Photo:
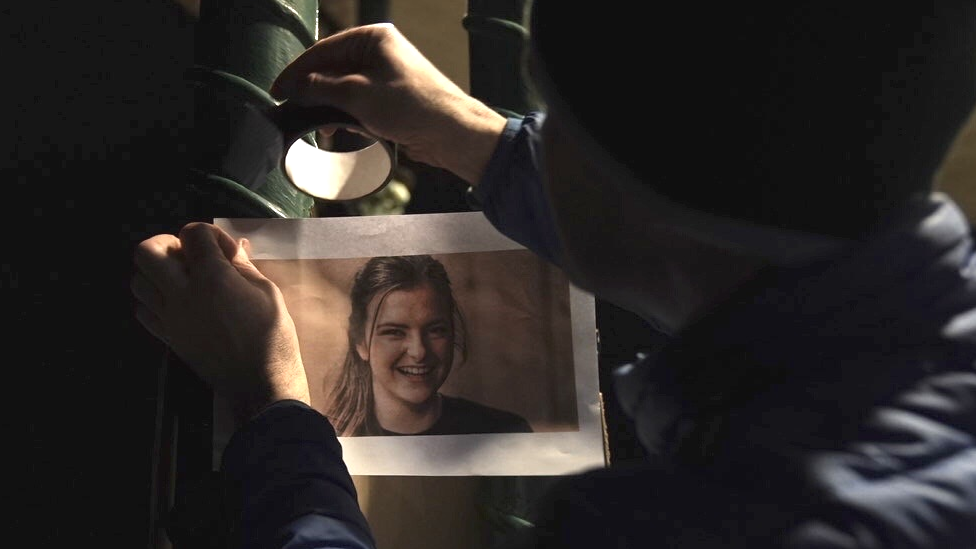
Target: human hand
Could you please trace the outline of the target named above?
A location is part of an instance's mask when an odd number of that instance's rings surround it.
[[[197,222],[185,225],[178,235],[160,234],[140,242],[134,253],[135,272],[130,286],[136,299],[136,317],[147,330],[162,340],[199,376],[232,405],[239,420],[247,420],[266,406],[280,400],[293,399],[310,404],[307,380],[300,354],[296,329],[278,287],[259,272],[249,259],[244,240],[239,243],[218,226]]]
[[[428,60],[389,22],[346,29],[318,41],[285,67],[271,87],[272,96],[308,105],[330,105],[351,114],[372,134],[395,143],[413,160],[449,170],[473,185],[478,184],[506,122],[504,117],[463,91]]]

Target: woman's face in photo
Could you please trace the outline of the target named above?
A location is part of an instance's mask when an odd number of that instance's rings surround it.
[[[417,405],[429,402],[449,375],[453,359],[454,338],[451,309],[447,300],[443,299],[427,284],[416,288],[392,291],[386,297],[378,311],[368,316],[363,342],[357,345],[358,355],[371,365],[374,395],[378,402],[395,402],[407,405]],[[371,310],[375,310],[377,297],[370,305]],[[372,328],[371,340],[369,334]]]

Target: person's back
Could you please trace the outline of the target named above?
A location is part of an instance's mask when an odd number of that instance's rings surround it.
[[[976,276],[968,223],[950,199],[930,192],[933,174],[976,98],[976,5],[970,2],[885,7],[777,5],[749,15],[740,7],[668,6],[649,19],[627,19],[579,39],[584,17],[543,0],[534,11],[532,66],[550,111],[560,121],[548,138],[549,193],[570,270],[593,291],[652,318],[676,337],[662,352],[623,368],[616,387],[653,459],[644,467],[595,472],[569,482],[552,499],[536,531],[542,546],[585,547],[599,541],[626,548],[660,541],[669,547],[972,547],[976,542]],[[598,74],[607,85],[583,85],[595,75],[572,60],[595,50],[606,56]],[[589,183],[583,173],[614,170],[614,182]],[[620,123],[656,137],[657,147],[620,128]],[[651,86],[637,86],[634,73],[647,72]],[[596,212],[596,223],[581,224],[586,209]],[[587,522],[597,508],[605,529]]]
[[[645,357],[624,369],[617,386],[652,459],[645,465],[595,472],[564,483],[563,491],[554,493],[534,534],[547,540],[541,547],[588,547],[612,532],[617,547],[639,547],[651,540],[667,540],[666,547],[873,547],[965,548],[976,543],[976,295],[976,271],[967,224],[951,202],[933,200],[910,210],[900,231],[888,232],[836,259],[797,268],[770,269],[682,333],[656,356]]]

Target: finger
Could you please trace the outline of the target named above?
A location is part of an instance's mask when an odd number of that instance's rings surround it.
[[[133,256],[136,273],[140,273],[144,276],[164,295],[168,295],[171,291],[185,287],[187,281],[187,277],[181,251],[182,245],[176,236],[169,234],[159,234],[143,241],[136,246]]]
[[[241,238],[239,241],[240,246],[244,251],[249,260],[253,255],[253,247],[249,239],[245,238]]]
[[[391,23],[380,23],[346,29],[320,40],[297,57],[284,68],[272,84],[270,91],[272,96],[281,99],[290,98],[306,86],[305,78],[312,73],[326,73],[334,75],[344,75],[361,72],[369,61],[367,57],[386,33],[395,28]]]
[[[265,277],[250,260],[251,250],[250,242],[246,238],[242,238],[238,243],[236,253],[231,262],[242,276],[251,281],[263,281],[267,280]]]
[[[218,244],[228,260],[232,260],[239,252],[240,245],[238,240],[236,240],[228,233],[219,227],[211,225],[211,227],[216,236]]]
[[[155,285],[142,273],[136,273],[133,277],[130,284],[130,288],[133,295],[138,302],[152,311],[161,311],[164,302],[163,295]]]
[[[338,73],[355,71],[359,69],[353,66],[353,61],[350,57],[351,49],[349,42],[354,41],[352,29],[347,29],[324,38],[318,41],[295,58],[282,70],[273,82],[269,89],[269,94],[278,99],[292,98],[296,89],[303,87],[303,79],[310,73],[325,69]]]
[[[337,108],[355,116],[358,114],[358,108],[363,102],[370,90],[369,78],[359,74],[352,74],[337,76],[320,73],[312,73],[306,76],[303,86],[295,92],[294,99],[297,103],[308,106],[329,105]]]
[[[230,260],[237,252],[237,243],[222,229],[212,224],[200,222],[188,223],[181,230],[179,236],[187,266],[187,271],[190,276],[202,274],[215,269],[225,269],[230,267]]]

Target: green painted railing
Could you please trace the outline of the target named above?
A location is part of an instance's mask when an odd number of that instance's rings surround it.
[[[232,141],[248,131],[243,114],[247,104],[270,107],[274,102],[267,90],[281,70],[318,38],[318,4],[316,0],[202,0],[196,36],[195,66],[188,76],[194,86],[195,129],[193,147],[195,161],[188,184],[195,211],[190,217],[307,217],[315,214],[315,200],[291,185],[279,168],[273,169],[261,184],[250,190],[221,169],[221,162]]]
[[[469,36],[470,91],[472,95],[503,114],[523,114],[539,106],[539,101],[529,85],[523,69],[525,52],[528,41],[527,12],[531,2],[527,0],[469,0],[467,13],[461,21]]]

